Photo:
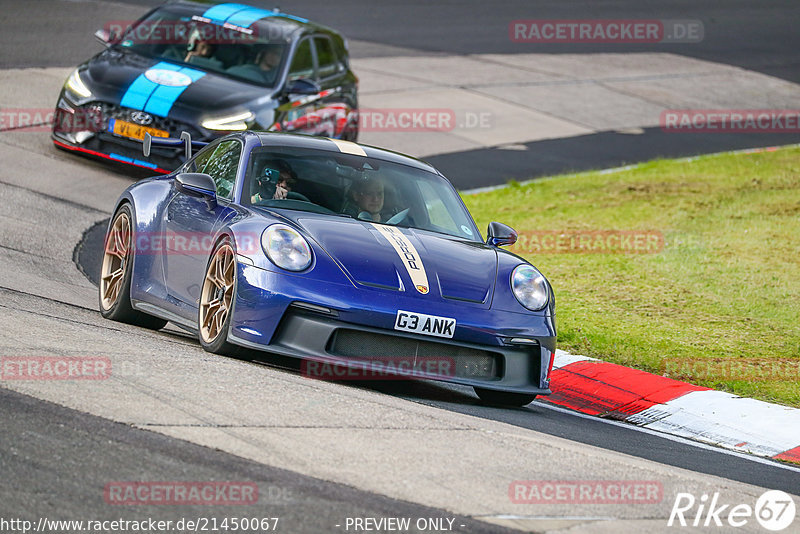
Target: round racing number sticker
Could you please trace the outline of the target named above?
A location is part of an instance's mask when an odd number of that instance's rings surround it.
[[[173,87],[184,87],[189,85],[192,83],[192,79],[188,75],[179,72],[162,69],[150,69],[143,74],[147,79],[154,83],[161,85]]]

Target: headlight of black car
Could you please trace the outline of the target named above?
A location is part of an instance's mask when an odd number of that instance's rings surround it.
[[[69,76],[64,86],[67,94],[72,102],[79,103],[86,100],[92,96],[91,90],[86,86],[81,77],[77,68]]]

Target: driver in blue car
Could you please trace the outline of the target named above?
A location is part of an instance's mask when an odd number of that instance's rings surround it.
[[[294,184],[297,180],[297,176],[286,161],[282,160],[275,160],[267,163],[264,169],[257,178],[254,185],[256,190],[251,197],[251,203],[256,203],[263,200],[281,200],[286,199]]]
[[[386,219],[384,209],[385,186],[381,180],[376,178],[367,178],[369,179],[358,180],[352,184],[343,212],[359,219],[375,222],[382,222]]]

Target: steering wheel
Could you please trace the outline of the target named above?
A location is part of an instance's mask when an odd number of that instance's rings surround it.
[[[403,221],[407,218],[410,208],[401,211],[396,214],[386,221],[386,224],[395,225]]]
[[[308,202],[312,202],[304,195],[296,192],[291,191],[287,193],[286,199],[289,200],[296,200]]]

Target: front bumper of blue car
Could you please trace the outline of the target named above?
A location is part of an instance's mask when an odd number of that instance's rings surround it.
[[[303,365],[311,376],[321,370],[328,379],[372,379],[393,376],[433,379],[488,389],[543,395],[550,394],[549,377],[555,350],[555,326],[550,316],[498,311],[433,297],[427,301],[403,292],[316,280],[297,275],[266,270],[239,262],[236,297],[228,340],[237,345],[320,363],[325,365]],[[456,318],[455,334],[449,339],[398,331],[394,327],[398,309]],[[353,374],[334,371],[338,366],[357,370]]]

